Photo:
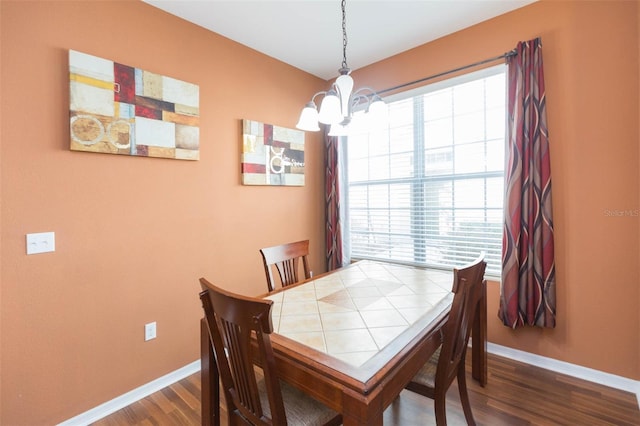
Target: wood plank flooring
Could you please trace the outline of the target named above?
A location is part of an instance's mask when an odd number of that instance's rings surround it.
[[[489,383],[484,389],[469,377],[467,381],[474,417],[478,425],[496,426],[507,425],[567,425],[573,426],[610,425],[623,426],[640,425],[640,411],[634,394],[566,376],[494,355],[489,353],[488,360]],[[200,376],[198,372],[97,422],[93,426],[170,425],[200,425]],[[391,426],[424,426],[435,425],[433,401],[405,390],[398,399],[385,411],[384,424]],[[455,381],[447,394],[447,419],[449,425],[466,425],[459,399]]]

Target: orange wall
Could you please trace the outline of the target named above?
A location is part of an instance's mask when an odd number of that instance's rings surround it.
[[[638,6],[636,1],[542,1],[377,63],[355,73],[356,81],[381,89],[434,74],[511,50],[521,40],[542,37],[551,151],[557,278],[557,327],[553,329],[524,328],[513,331],[497,319],[499,284],[493,281],[489,288],[489,340],[494,343],[561,360],[634,379],[640,379],[639,258],[639,218],[630,216],[617,217],[607,216],[606,211],[637,211],[639,204]]]
[[[323,194],[323,151],[320,137],[311,133],[306,140],[306,185],[302,187],[253,187],[240,185],[241,119],[246,118],[294,128],[300,109],[325,82],[138,1],[45,2],[1,1],[2,75],[1,115],[2,241],[2,411],[0,425],[52,424],[74,416],[198,359],[199,277],[205,276],[217,284],[249,295],[266,291],[259,247],[310,237],[313,271],[324,270]],[[197,162],[69,152],[68,49],[78,50],[200,85],[200,158]],[[56,253],[25,256],[25,233],[56,231]],[[143,324],[157,320],[158,339],[144,343]]]
[[[56,424],[191,362],[198,358],[198,277],[205,276],[223,286],[250,295],[264,290],[264,279],[257,248],[289,240],[311,238],[313,271],[323,271],[323,156],[319,136],[307,134],[305,188],[252,188],[240,185],[240,120],[244,117],[293,128],[300,108],[324,82],[135,0],[112,2],[26,2],[1,0],[0,5],[1,56],[0,191],[0,287],[1,425]],[[639,209],[638,99],[638,67],[638,3],[543,1],[420,47],[353,73],[357,84],[385,88],[505,52],[521,41],[541,36],[543,41],[554,183],[558,300],[558,327],[553,330],[524,329],[513,331],[501,325],[496,318],[498,283],[491,284],[489,338],[492,342],[640,380],[639,218],[608,218],[603,211]],[[192,162],[69,152],[67,49],[78,50],[198,84],[201,103],[201,160]],[[56,253],[25,256],[25,233],[56,231]],[[158,339],[144,343],[143,323],[158,322]]]

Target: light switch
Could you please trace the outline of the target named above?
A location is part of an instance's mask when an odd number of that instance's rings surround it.
[[[26,235],[26,251],[28,255],[33,254],[49,252],[55,252],[55,232],[46,232],[44,233],[35,233]]]
[[[156,338],[156,323],[155,321],[150,323],[145,324],[145,341],[148,341]]]

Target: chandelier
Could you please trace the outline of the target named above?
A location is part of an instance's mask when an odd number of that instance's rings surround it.
[[[308,131],[320,131],[318,123],[330,125],[329,136],[342,136],[348,133],[349,125],[353,120],[354,111],[364,110],[366,115],[383,114],[386,110],[386,105],[373,89],[366,86],[353,91],[354,81],[350,75],[351,71],[347,64],[346,53],[347,44],[346,21],[346,0],[342,0],[341,6],[342,12],[343,52],[342,66],[339,70],[339,75],[328,91],[323,91],[316,93],[303,109],[296,127],[301,130]],[[318,95],[324,95],[319,112],[314,101]]]

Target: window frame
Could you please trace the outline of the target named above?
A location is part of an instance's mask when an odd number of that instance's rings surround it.
[[[424,167],[424,158],[418,158],[414,161],[422,163],[417,168],[425,172],[419,176],[414,175],[408,179],[379,179],[380,184],[389,184],[403,181],[422,184],[424,189],[424,185],[440,180],[445,180],[453,183],[467,179],[478,178],[484,179],[486,187],[487,179],[500,178],[502,183],[501,203],[499,209],[494,206],[490,209],[495,213],[499,212],[499,221],[500,233],[497,263],[496,256],[495,243],[493,253],[493,268],[487,268],[487,276],[499,278],[501,269],[501,253],[502,241],[501,234],[504,221],[504,157],[506,149],[506,124],[507,68],[506,63],[472,72],[456,76],[385,97],[385,102],[388,104],[406,100],[470,82],[501,74],[505,76],[504,103],[504,132],[501,137],[490,139],[485,137],[482,141],[482,145],[486,152],[488,142],[502,139],[503,154],[502,168],[498,171],[486,171],[478,173],[452,173],[445,176],[429,176]],[[435,269],[448,269],[461,266],[461,264],[431,264],[425,254],[417,260],[414,248],[412,261],[400,259],[391,259],[359,254],[353,256],[354,259],[364,259],[381,260]],[[353,183],[349,179],[349,160],[344,162],[345,175],[344,195],[345,201],[345,220],[348,224],[344,237],[347,249],[351,252],[352,240],[351,219],[349,195]],[[428,144],[423,138],[418,149],[414,146],[412,153],[415,159],[417,152],[424,153]],[[417,125],[413,121],[411,125],[414,132],[418,128],[424,131],[424,114],[422,123]],[[412,206],[410,210],[411,218],[416,214],[426,215],[425,211],[417,210]],[[416,190],[412,189],[409,199],[411,203],[421,198],[414,195]],[[486,230],[491,224],[495,225],[495,221],[487,220],[486,211],[484,225]],[[454,242],[461,236],[448,236],[441,240]],[[413,230],[416,225],[412,224],[409,236],[417,235]],[[370,180],[360,184],[371,185],[376,180]],[[488,202],[485,198],[483,210],[488,210]],[[452,142],[448,147],[453,151],[456,143]],[[426,241],[428,237],[427,231],[421,238]],[[462,209],[452,207],[450,211],[462,211]],[[343,154],[347,156],[348,148],[344,148]],[[487,111],[486,105],[483,105],[483,113]],[[386,208],[390,211],[394,208],[390,205]],[[344,138],[348,145],[350,138]],[[387,138],[392,139],[390,134]]]

